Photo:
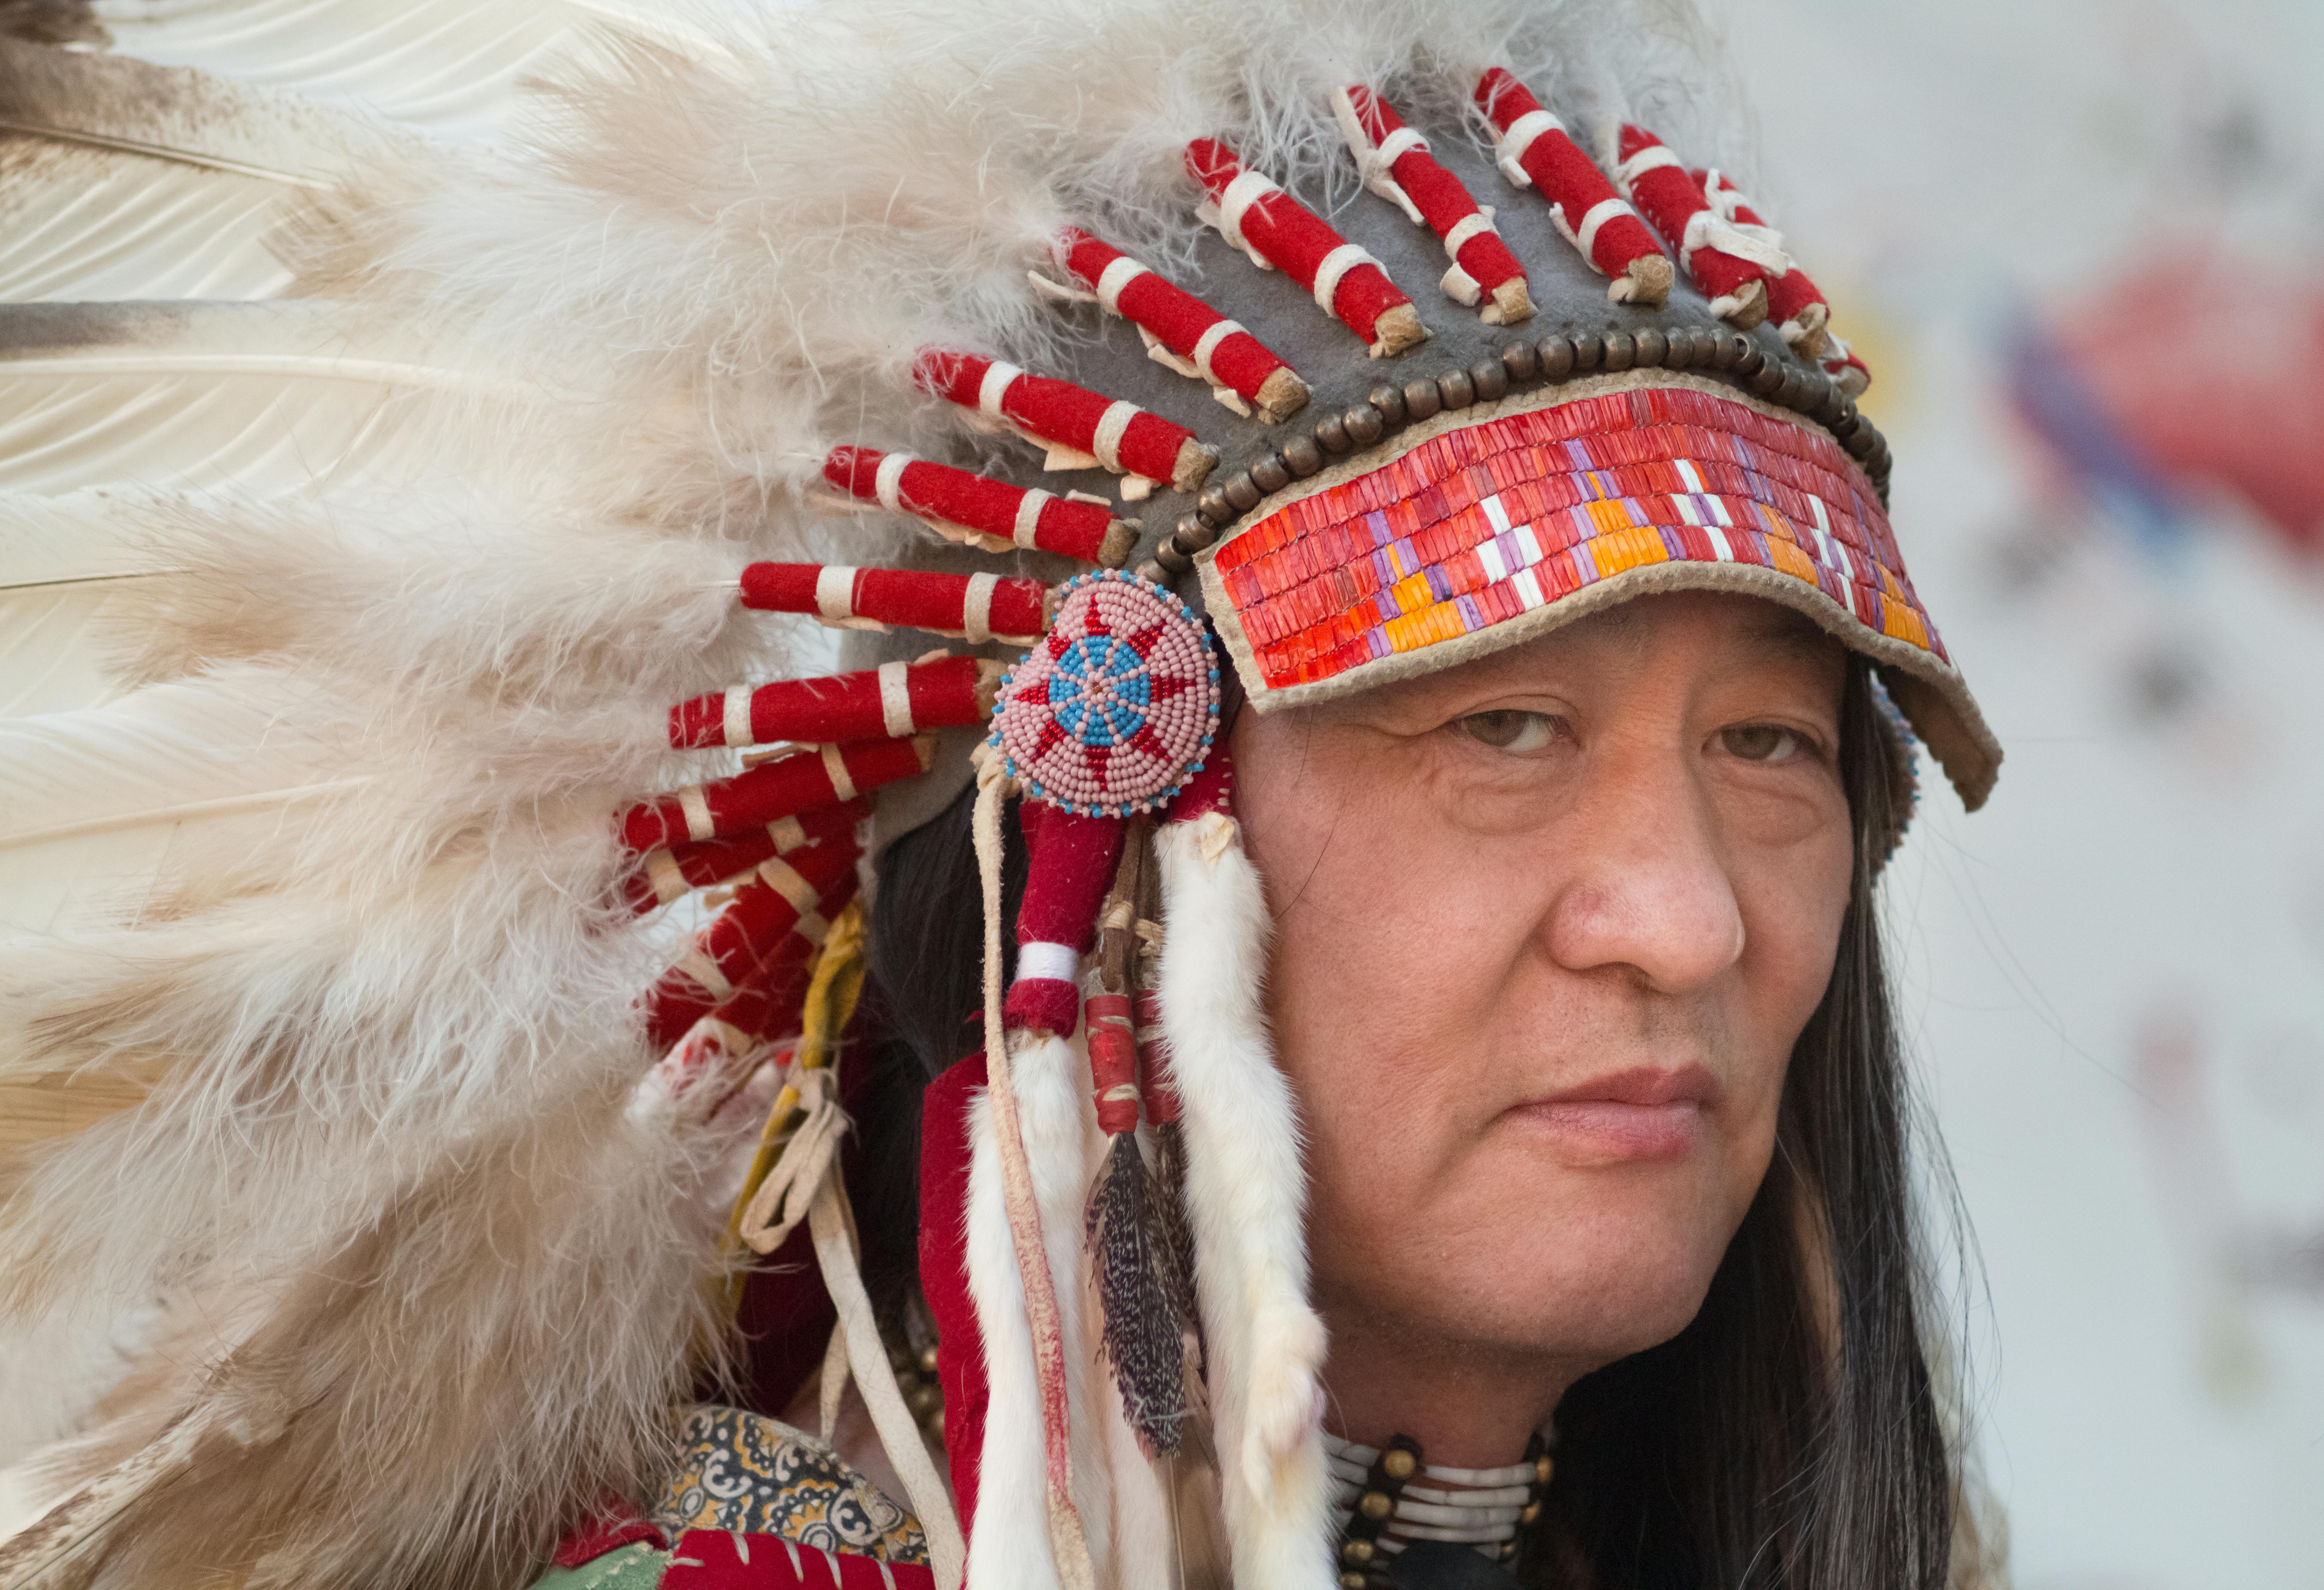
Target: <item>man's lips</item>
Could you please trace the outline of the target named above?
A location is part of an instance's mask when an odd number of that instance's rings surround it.
[[[1706,1068],[1692,1064],[1675,1068],[1640,1067],[1607,1074],[1517,1105],[1508,1113],[1522,1123],[1554,1140],[1567,1152],[1591,1163],[1685,1159],[1703,1141],[1719,1086]]]

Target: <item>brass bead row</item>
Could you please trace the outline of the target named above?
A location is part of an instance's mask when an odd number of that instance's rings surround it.
[[[1294,481],[1318,474],[1328,460],[1375,444],[1390,430],[1505,396],[1513,386],[1637,368],[1706,371],[1725,376],[1771,403],[1796,411],[1827,430],[1864,469],[1885,501],[1892,460],[1886,440],[1827,375],[1793,360],[1774,358],[1751,336],[1698,325],[1665,331],[1655,328],[1571,337],[1558,333],[1504,346],[1498,356],[1480,359],[1466,368],[1374,387],[1366,401],[1313,421],[1308,434],[1295,436],[1247,468],[1201,488],[1193,513],[1184,515],[1154,553],[1154,562],[1168,576],[1183,575],[1229,525]]]
[[[1546,1439],[1536,1432],[1528,1446],[1525,1459],[1534,1466],[1526,1502],[1520,1508],[1517,1521],[1520,1532],[1500,1547],[1499,1557],[1505,1562],[1514,1561],[1528,1532],[1541,1519],[1545,1493],[1554,1473],[1554,1460],[1549,1456]]]
[[[1343,1532],[1339,1550],[1341,1567],[1339,1582],[1343,1590],[1372,1590],[1387,1583],[1377,1541],[1388,1524],[1404,1485],[1421,1466],[1418,1444],[1407,1436],[1395,1436],[1373,1464]]]
[[[915,1353],[907,1345],[891,1341],[888,1343],[889,1360],[905,1404],[926,1434],[939,1444],[943,1441],[945,1427],[944,1398],[939,1381],[937,1347],[930,1344]]]

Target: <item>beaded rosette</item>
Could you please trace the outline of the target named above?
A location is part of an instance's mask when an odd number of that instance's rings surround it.
[[[1218,663],[1202,620],[1188,605],[1153,582],[1125,573],[1102,569],[1066,583],[1049,634],[1003,677],[988,743],[1002,757],[1005,771],[1028,796],[1080,815],[1119,817],[1157,809],[1204,766],[1218,731],[1220,697]]]

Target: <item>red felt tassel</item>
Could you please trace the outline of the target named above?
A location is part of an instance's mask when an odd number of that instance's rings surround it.
[[[1334,92],[1334,108],[1351,152],[1356,155],[1367,186],[1401,206],[1414,221],[1426,224],[1439,238],[1453,263],[1441,282],[1444,291],[1457,301],[1472,307],[1488,299],[1481,317],[1488,324],[1511,324],[1529,318],[1533,311],[1522,267],[1462,182],[1433,157],[1427,142],[1370,88],[1357,84]]]
[[[1262,174],[1247,170],[1232,150],[1214,139],[1194,139],[1185,148],[1185,164],[1209,196],[1201,217],[1259,262],[1280,269],[1370,346],[1374,357],[1395,356],[1423,341],[1427,335],[1409,300],[1370,255],[1347,240]]]
[[[1286,362],[1241,327],[1128,255],[1084,232],[1066,226],[1055,241],[1057,263],[1093,294],[1106,311],[1128,319],[1146,335],[1150,347],[1158,342],[1185,368],[1255,409],[1268,423],[1279,423],[1307,403],[1309,390]]]
[[[732,837],[798,814],[847,800],[886,784],[923,772],[933,763],[934,744],[927,736],[907,740],[867,741],[844,745],[825,745],[779,755],[729,779],[686,788],[628,809],[616,819],[625,846],[641,854],[685,843]]]
[[[917,517],[949,538],[998,552],[1018,548],[1049,551],[1111,568],[1120,567],[1136,543],[1136,525],[1116,517],[1105,504],[1019,486],[901,452],[883,452],[868,448],[841,447],[828,453],[824,467],[825,480],[851,497]]]
[[[980,643],[991,640],[1028,646],[1047,629],[1049,588],[1038,580],[983,574],[967,576],[828,565],[765,562],[746,566],[740,579],[743,606],[758,610],[810,615],[834,627],[864,629],[918,628]]]
[[[1561,231],[1600,273],[1614,279],[1609,297],[1649,307],[1665,302],[1674,274],[1671,263],[1642,220],[1565,129],[1521,81],[1504,69],[1493,68],[1479,77],[1474,100],[1501,136],[1496,153],[1499,168],[1514,186],[1533,185],[1552,206],[1552,218]]]
[[[638,867],[624,883],[624,899],[634,913],[642,914],[676,901],[695,889],[715,886],[751,872],[766,860],[826,839],[853,843],[855,827],[871,811],[869,800],[858,799],[776,820],[757,830],[731,838],[658,847],[641,855]]]
[[[1124,831],[1122,818],[1081,816],[1055,808],[1045,808],[1028,837],[1028,875],[1017,921],[1018,963],[1004,1009],[1007,1026],[1070,1036],[1077,1024],[1081,1007],[1077,984],[1079,959],[1092,944],[1100,907],[1111,880]]]
[[[693,698],[670,709],[669,743],[678,749],[751,745],[786,742],[818,744],[908,736],[931,729],[980,723],[990,716],[1003,666],[989,660],[961,656],[916,663],[896,661],[855,673],[734,689]]]
[[[733,901],[698,936],[687,956],[658,982],[645,998],[649,1039],[658,1049],[667,1049],[697,1019],[733,995],[742,981],[772,956],[779,966],[807,964],[828,930],[830,918],[853,899],[859,882],[854,847],[830,844],[812,846],[762,864],[753,880],[737,888]]]
[[[1721,245],[1738,244],[1731,226],[1721,226],[1718,215],[1676,156],[1652,132],[1626,123],[1619,130],[1620,163],[1615,175],[1623,190],[1661,233],[1706,295],[1715,314],[1746,330],[1762,322],[1767,312],[1766,265]]]
[[[1036,440],[1070,451],[1107,468],[1191,492],[1204,480],[1220,456],[1185,429],[1125,401],[1112,400],[1065,381],[1033,375],[1011,365],[957,350],[922,349],[915,368],[915,379],[926,390],[1012,428]]]
[[[1790,269],[1768,279],[1769,319],[1776,323],[1785,341],[1811,356],[1822,354],[1827,343],[1828,301],[1809,276],[1794,263]],[[1780,238],[1735,185],[1718,171],[1698,169],[1689,172],[1714,210],[1723,218],[1738,226],[1764,235],[1772,246],[1781,247]]]

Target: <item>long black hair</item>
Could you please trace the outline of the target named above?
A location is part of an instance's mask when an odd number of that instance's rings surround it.
[[[1554,1553],[1602,1590],[1938,1590],[1947,1580],[1959,1485],[1930,1359],[1941,1347],[1913,1197],[1915,1124],[1878,929],[1873,875],[1886,846],[1895,767],[1866,667],[1853,663],[1843,693],[1839,754],[1857,840],[1850,891],[1830,986],[1792,1050],[1771,1166],[1693,1321],[1672,1341],[1606,1367],[1572,1386],[1556,1413],[1557,1471],[1546,1502]]]
[[[1939,1590],[1946,1582],[1958,1484],[1931,1367],[1930,1300],[1911,1198],[1914,1120],[1878,933],[1873,877],[1887,846],[1895,766],[1865,666],[1852,663],[1843,692],[1840,755],[1856,837],[1851,889],[1831,982],[1791,1056],[1773,1163],[1693,1321],[1674,1340],[1590,1375],[1571,1389],[1555,1416],[1557,1469],[1529,1576],[1563,1590]],[[883,853],[870,920],[868,1001],[867,1194],[859,1211],[874,1297],[899,1299],[913,1272],[918,1092],[932,1077],[980,1046],[982,906],[970,837],[971,792]],[[1012,837],[1003,878],[1010,917],[1023,884],[1024,855]]]

